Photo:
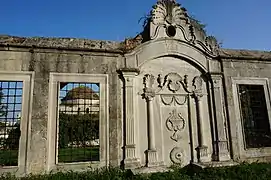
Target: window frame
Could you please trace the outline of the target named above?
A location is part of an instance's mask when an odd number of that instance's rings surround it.
[[[240,153],[240,155],[246,158],[261,157],[267,156],[271,154],[271,147],[251,148],[246,148],[245,143],[245,137],[241,114],[240,107],[241,106],[238,92],[238,85],[242,84],[243,85],[262,85],[264,89],[264,93],[265,97],[267,110],[269,120],[270,130],[271,128],[271,111],[270,92],[269,79],[267,78],[261,78],[241,77],[231,77],[232,81],[233,97],[234,102],[235,114],[237,126],[237,135]]]
[[[21,81],[23,84],[23,88],[21,108],[21,118],[20,129],[21,133],[19,143],[18,161],[18,165],[16,166],[4,166],[0,169],[0,173],[5,173],[7,172],[14,173],[19,176],[23,175],[28,173],[28,165],[30,161],[29,159],[30,155],[30,148],[31,132],[32,104],[33,100],[34,80],[34,72],[24,71],[0,71],[0,80],[3,81]]]
[[[109,128],[108,123],[109,125],[108,98],[108,75],[104,74],[90,74],[68,73],[50,73],[49,87],[48,116],[48,122],[47,129],[48,127],[47,136],[48,139],[47,144],[47,171],[55,170],[59,169],[64,170],[73,170],[92,167],[92,168],[108,166],[109,164],[109,137],[108,133]],[[100,161],[79,162],[65,163],[58,163],[57,159],[58,157],[58,129],[59,124],[58,120],[59,106],[59,82],[90,83],[99,83],[100,87],[100,115],[99,124],[100,154]]]

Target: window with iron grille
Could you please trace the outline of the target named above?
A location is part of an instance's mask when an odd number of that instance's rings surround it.
[[[95,161],[99,161],[100,154],[99,153],[100,142],[99,141],[99,132],[100,92],[100,88],[98,83],[89,83],[67,82],[59,82],[59,93],[58,98],[59,106],[58,121],[59,125],[58,134],[58,162],[61,163],[82,162]]]
[[[264,90],[264,85],[252,85],[238,84],[238,91],[240,103],[240,108],[243,127],[245,138],[244,136],[245,142],[245,148],[249,148],[271,147],[271,135],[270,126],[267,108],[266,100]]]
[[[23,82],[19,81],[0,81],[0,166],[17,166],[18,164],[19,143],[20,137],[20,126],[22,98],[23,86]]]

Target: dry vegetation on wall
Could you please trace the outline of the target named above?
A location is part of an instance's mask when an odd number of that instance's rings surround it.
[[[134,175],[130,170],[125,171],[119,170],[121,169],[112,168],[86,172],[70,172],[64,173],[60,172],[55,174],[31,176],[25,177],[20,180],[205,180],[203,179],[210,180],[260,180],[271,179],[271,164],[260,163],[260,164],[255,163],[251,164],[243,164],[238,166],[228,167],[215,168],[197,169],[193,167],[187,167],[183,168],[173,167],[171,171],[161,173],[145,174]],[[2,180],[14,180],[16,179],[13,175],[2,176]]]

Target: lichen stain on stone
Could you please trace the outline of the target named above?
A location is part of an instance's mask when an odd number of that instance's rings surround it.
[[[59,56],[61,56],[59,52],[57,55],[55,66],[56,72],[60,72],[60,67],[61,69],[60,65],[60,61],[61,57]]]
[[[49,64],[48,57],[50,55],[45,54],[41,54],[43,55],[40,55],[40,64],[39,62],[40,67],[39,67],[41,75],[44,79],[45,80],[49,79],[49,75],[50,71],[49,65],[48,62]],[[45,84],[47,84],[46,82]]]
[[[36,55],[34,51],[29,52],[31,53],[29,65],[28,69],[30,70],[28,71],[34,71],[35,70],[36,62]]]
[[[80,63],[79,61],[80,65],[79,68],[81,69],[79,69],[80,73],[85,73],[86,71],[84,57],[83,53],[81,56],[80,54]]]

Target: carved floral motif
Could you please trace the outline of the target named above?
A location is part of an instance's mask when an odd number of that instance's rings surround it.
[[[172,134],[171,139],[177,142],[178,142],[179,138],[180,140],[181,138],[180,132],[184,129],[185,125],[185,121],[183,117],[182,117],[180,113],[177,113],[176,109],[174,109],[170,114],[170,115],[166,121],[166,125],[167,127],[170,131],[174,131],[173,136]]]

